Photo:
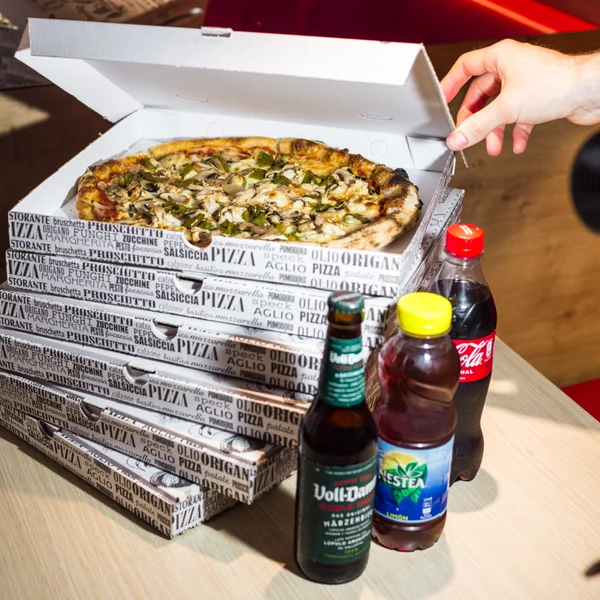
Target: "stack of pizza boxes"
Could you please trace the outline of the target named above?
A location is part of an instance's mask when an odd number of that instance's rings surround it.
[[[235,502],[249,503],[295,471],[298,428],[316,392],[326,331],[326,303],[331,290],[354,290],[365,294],[364,353],[369,366],[384,338],[388,308],[401,293],[416,288],[438,256],[442,232],[459,215],[462,193],[447,187],[455,163],[444,142],[453,125],[423,46],[240,33],[223,30],[174,30],[149,27],[31,20],[18,57],[116,124],[29,194],[9,215],[8,283],[0,290],[2,305],[0,320],[0,422],[84,477],[86,463],[102,464],[100,476],[86,478],[125,506],[136,506],[130,490],[159,495],[171,513],[143,516],[171,536]],[[365,251],[214,236],[203,248],[190,243],[182,232],[78,220],[75,204],[76,182],[90,165],[136,152],[172,139],[260,135],[321,140],[331,146],[348,148],[378,162],[406,168],[424,203],[420,220],[408,234],[381,250]]]

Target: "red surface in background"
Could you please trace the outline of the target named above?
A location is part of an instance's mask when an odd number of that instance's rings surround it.
[[[594,380],[578,384],[563,388],[562,391],[570,397],[574,401],[583,408],[597,420],[600,421],[600,380]]]
[[[211,0],[205,24],[209,26],[229,27],[234,30],[365,39],[433,44],[541,34],[540,29],[523,24],[515,20],[470,0],[231,0]],[[565,29],[560,27],[560,18],[552,24],[557,31],[578,29],[578,25],[565,19]],[[544,15],[548,8],[540,6],[540,15]],[[529,0],[527,4],[534,5],[534,16],[536,3]],[[527,16],[532,17],[531,6]],[[504,0],[493,0],[501,4]]]

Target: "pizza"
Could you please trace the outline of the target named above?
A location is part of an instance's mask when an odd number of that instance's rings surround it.
[[[298,139],[255,138],[221,138],[174,141],[151,148],[145,153],[112,160],[93,166],[79,180],[76,206],[79,217],[90,220],[183,231],[191,242],[200,245],[207,237],[216,235],[273,241],[320,244],[330,247],[370,250],[383,246],[400,237],[415,225],[422,208],[417,189],[404,170],[375,163],[349,151],[332,148],[321,142]]]

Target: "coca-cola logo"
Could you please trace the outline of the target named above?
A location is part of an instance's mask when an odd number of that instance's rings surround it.
[[[467,342],[456,345],[457,350],[459,354],[462,368],[470,368],[482,365],[484,361],[489,360],[493,352],[493,340],[478,342],[480,343]]]
[[[460,382],[476,381],[485,378],[491,373],[493,356],[493,352],[495,337],[495,331],[485,337],[473,340],[455,340],[455,345],[460,358],[461,370]]]

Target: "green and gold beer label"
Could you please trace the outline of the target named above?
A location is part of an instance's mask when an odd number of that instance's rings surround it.
[[[320,396],[325,403],[336,407],[350,407],[361,403],[365,397],[365,370],[362,351],[362,338],[344,339],[330,337],[328,345],[326,346],[324,359],[325,365],[320,386]]]
[[[351,466],[328,466],[306,459],[302,459],[299,475],[298,522],[302,525],[298,534],[299,552],[307,559],[320,563],[341,565],[356,562],[362,558],[369,552],[371,536],[374,494],[376,479],[377,456],[375,454],[370,460]]]

